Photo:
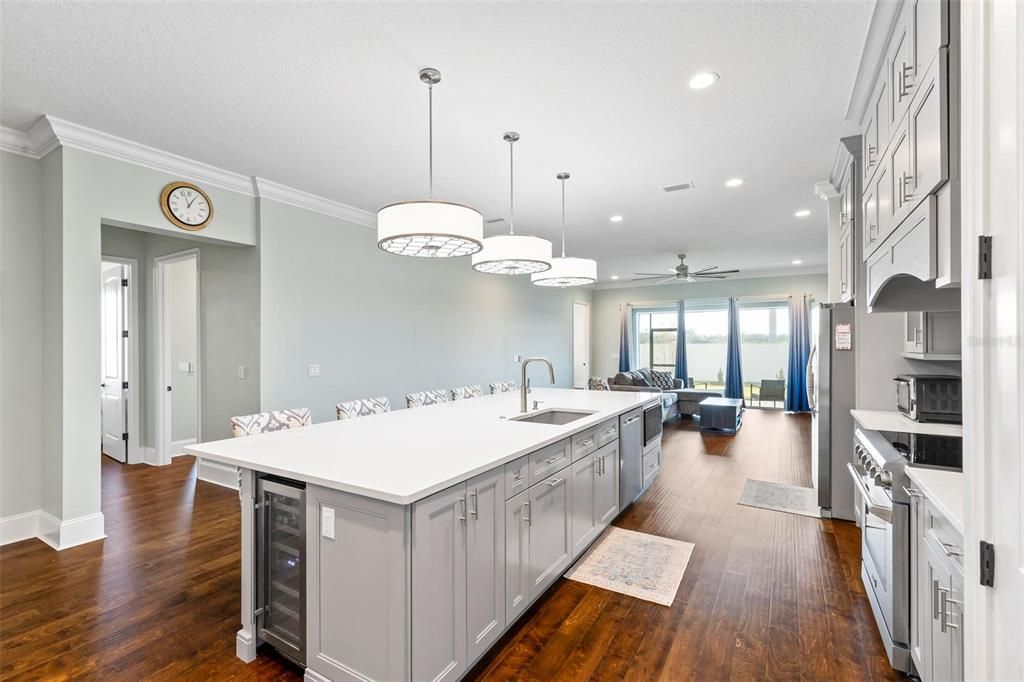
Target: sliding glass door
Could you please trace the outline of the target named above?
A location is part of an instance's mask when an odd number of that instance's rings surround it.
[[[784,407],[785,386],[789,347],[789,314],[788,299],[772,300],[741,301],[739,310],[740,344],[745,396],[755,407]]]
[[[675,310],[653,309],[636,310],[634,321],[637,340],[637,359],[638,367],[674,372],[677,337],[677,320]]]

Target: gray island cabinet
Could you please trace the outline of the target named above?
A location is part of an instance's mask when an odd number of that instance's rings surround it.
[[[544,402],[587,412],[587,416],[565,425],[522,424],[507,418],[516,414],[510,397],[491,396],[456,405],[429,407],[364,418],[361,425],[320,424],[289,432],[194,446],[194,454],[239,466],[242,519],[242,627],[235,640],[238,657],[251,662],[261,641],[256,577],[259,573],[258,530],[262,525],[257,494],[260,479],[274,476],[305,487],[305,640],[303,649],[306,680],[455,680],[461,678],[546,589],[570,567],[619,513],[620,443],[619,417],[652,402],[654,395],[535,389]],[[346,457],[372,457],[364,447],[372,435],[397,442],[377,463],[350,461]],[[419,442],[423,457],[436,457],[432,466],[396,446]],[[482,442],[493,443],[494,454],[477,452]],[[452,438],[448,444],[431,440],[444,432]],[[402,466],[422,469],[412,478]],[[643,437],[633,429],[622,437]],[[387,488],[377,481],[395,479]]]

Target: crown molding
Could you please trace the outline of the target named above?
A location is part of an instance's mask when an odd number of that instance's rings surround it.
[[[305,209],[364,226],[376,228],[376,215],[370,212],[262,178],[252,177],[252,185],[257,197],[274,201]]]
[[[43,117],[27,131],[29,132],[24,132],[11,128],[0,126],[0,150],[36,159],[40,159],[60,145]]]
[[[73,148],[155,170],[254,197],[251,177],[229,171],[204,163],[99,131],[51,116],[44,117],[54,136],[61,146]]]
[[[883,65],[884,55],[903,4],[903,0],[876,0],[868,28],[857,73],[854,82],[845,117],[859,125],[867,108],[874,83]]]

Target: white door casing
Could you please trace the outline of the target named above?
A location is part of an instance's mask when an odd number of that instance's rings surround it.
[[[587,302],[573,301],[573,387],[578,388],[587,388],[590,373],[590,310]]]
[[[962,626],[965,646],[965,680],[1024,680],[1024,656],[1020,633],[1024,631],[1024,393],[1024,162],[1024,4],[1017,2],[961,2],[961,64],[962,292],[962,349],[965,499],[965,606]],[[995,584],[990,588],[980,584],[980,541],[995,545]],[[991,279],[977,279],[979,239],[983,235],[992,237]]]
[[[122,283],[127,281],[126,265],[115,263],[104,263],[101,280],[101,452],[123,463],[127,461],[127,441],[122,435],[128,432],[127,391],[123,386],[127,378],[127,314],[126,287]]]

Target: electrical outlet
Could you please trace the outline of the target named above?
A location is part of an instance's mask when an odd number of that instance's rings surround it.
[[[322,528],[321,532],[323,537],[330,539],[335,539],[335,509],[328,507],[322,507],[322,519],[321,524]]]
[[[320,368],[319,364],[309,364],[308,367],[308,377],[316,377],[320,376]]]

